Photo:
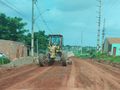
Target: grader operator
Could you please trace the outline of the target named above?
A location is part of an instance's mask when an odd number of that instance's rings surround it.
[[[47,63],[49,65],[55,64],[53,63],[56,62],[62,64],[64,66],[66,66],[67,65],[66,60],[65,54],[64,53],[62,49],[63,43],[63,35],[57,34],[53,34],[55,35],[49,35],[49,43],[48,47],[47,60],[46,61],[44,60],[39,60],[39,64],[43,66],[44,65]]]

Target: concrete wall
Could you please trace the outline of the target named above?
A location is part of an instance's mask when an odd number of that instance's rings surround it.
[[[24,44],[17,42],[6,40],[0,40],[0,52],[3,53],[12,60],[14,60],[18,58],[27,56],[27,48]]]
[[[19,67],[30,64],[34,63],[39,64],[35,61],[34,61],[33,57],[27,56],[29,57],[24,57],[14,60],[16,61],[11,61],[10,63],[2,65],[0,66],[3,67],[8,68]]]
[[[112,50],[111,52],[112,48],[112,44],[109,43],[107,39],[106,39],[104,43],[104,52],[108,54],[108,55],[112,55]]]
[[[108,53],[109,52],[108,49],[109,44],[107,40],[107,38],[104,43],[104,52]]]

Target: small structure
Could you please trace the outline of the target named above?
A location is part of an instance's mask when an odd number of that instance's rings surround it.
[[[8,59],[14,60],[21,57],[26,57],[27,55],[27,47],[22,43],[8,40],[0,40],[0,53],[2,53],[6,55],[8,57],[10,58]]]
[[[108,55],[119,56],[120,56],[120,38],[106,38],[104,44],[104,52],[108,54]]]

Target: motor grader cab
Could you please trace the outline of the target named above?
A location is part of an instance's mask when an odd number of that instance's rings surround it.
[[[49,48],[48,46],[49,52],[50,58],[51,58],[55,59],[57,54],[59,54],[60,57],[62,54],[62,46],[63,36],[61,35],[49,35]]]

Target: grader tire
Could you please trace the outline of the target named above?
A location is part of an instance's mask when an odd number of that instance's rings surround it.
[[[44,65],[40,59],[39,61],[39,66],[41,67],[45,66]]]
[[[67,66],[67,65],[66,61],[62,61],[62,66]]]
[[[62,54],[61,59],[62,63],[61,61],[62,65],[63,66],[67,66],[66,58],[64,54]]]
[[[50,59],[48,63],[49,66],[53,65],[55,61],[53,60],[55,59]]]

